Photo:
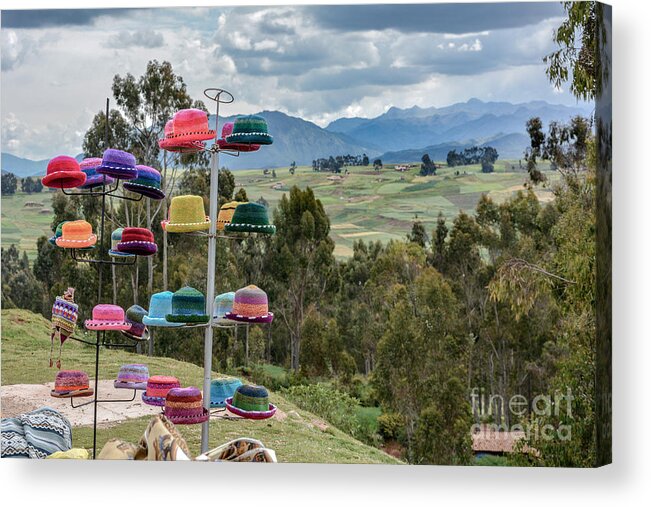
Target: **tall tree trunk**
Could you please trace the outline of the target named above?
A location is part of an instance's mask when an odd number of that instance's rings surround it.
[[[112,278],[113,298],[113,304],[117,306],[117,288],[116,271],[116,267],[115,265],[111,265]]]
[[[249,362],[249,325],[247,324],[245,328],[245,366],[247,366],[248,368]]]
[[[167,232],[163,230],[163,290],[166,291],[168,290],[168,249]]]

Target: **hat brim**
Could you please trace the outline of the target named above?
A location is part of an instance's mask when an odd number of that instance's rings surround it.
[[[209,316],[204,314],[194,315],[184,315],[168,314],[166,316],[166,320],[171,322],[190,323],[206,323],[210,320]]]
[[[165,193],[161,189],[154,187],[146,185],[127,182],[123,184],[123,188],[131,192],[137,193],[149,198],[156,200],[161,200],[165,198]]]
[[[41,181],[43,185],[52,188],[75,188],[81,185],[86,181],[87,175],[80,171],[58,171],[45,175]]]
[[[145,342],[149,340],[150,338],[149,330],[145,327],[145,329],[142,336],[135,335],[130,332],[130,330],[122,330],[121,333],[127,337],[136,341],[141,342]]]
[[[243,418],[260,420],[261,419],[266,419],[271,417],[275,414],[277,409],[276,406],[269,402],[269,410],[265,411],[248,411],[240,409],[236,407],[232,404],[232,397],[226,398],[226,407],[228,411]]]
[[[117,331],[126,330],[130,329],[131,325],[125,322],[93,320],[86,320],[84,324],[87,330],[106,330]]]
[[[164,318],[155,318],[144,316],[143,319],[143,324],[152,327],[182,327],[184,323],[172,322],[168,321]]]
[[[266,315],[254,317],[249,317],[241,315],[236,314],[232,312],[227,312],[224,316],[226,319],[239,322],[254,323],[270,323],[273,321],[274,315],[272,312],[268,312]]]
[[[165,402],[165,398],[164,397],[160,397],[148,396],[143,391],[142,396],[142,401],[146,404],[154,406],[164,406]]]
[[[92,396],[94,393],[94,389],[89,387],[88,389],[68,391],[59,391],[51,390],[50,394],[52,397],[59,398],[85,397]]]
[[[136,256],[134,254],[116,251],[112,249],[108,251],[108,255],[111,257],[122,257],[127,258]]]
[[[95,234],[91,234],[91,236],[86,240],[75,240],[65,239],[63,236],[56,239],[56,245],[62,248],[81,249],[91,247],[95,245],[97,241],[97,237]]]
[[[202,131],[192,132],[180,134],[173,134],[167,137],[166,136],[166,140],[173,141],[177,143],[203,141],[215,140],[216,130],[208,130],[206,131]]]
[[[246,144],[269,145],[273,144],[273,139],[271,135],[263,133],[235,133],[226,137],[225,141],[230,144]]]
[[[152,242],[135,241],[119,242],[116,247],[120,252],[141,256],[145,256],[154,255],[157,251],[157,247],[156,243]]]
[[[172,423],[177,424],[199,424],[204,422],[208,420],[210,415],[207,409],[203,407],[201,415],[193,416],[181,416],[165,415]]]
[[[203,150],[205,148],[205,144],[200,141],[180,142],[175,139],[169,139],[165,139],[159,140],[159,147],[164,150],[172,152],[185,153],[196,153]]]
[[[227,232],[251,232],[265,234],[274,234],[276,230],[276,226],[272,224],[264,225],[245,224],[239,223],[234,223],[230,222],[232,223],[225,224],[224,229]]]
[[[258,151],[262,147],[258,144],[232,143],[227,142],[225,139],[218,139],[217,143],[220,149],[221,150],[225,150],[243,152],[251,152]]]
[[[101,165],[96,169],[96,173],[101,174],[105,174],[112,177],[116,179],[127,180],[133,179],[137,178],[137,170],[138,169],[134,168],[106,165]]]
[[[143,390],[146,390],[147,385],[147,381],[141,382],[134,382],[115,380],[114,383],[114,388],[119,389]]]
[[[115,179],[110,176],[103,174],[96,174],[86,178],[86,182],[77,188],[84,189],[88,189],[98,187],[104,185],[111,185],[115,183]]]
[[[168,232],[175,233],[196,232],[197,231],[208,230],[210,227],[210,221],[208,217],[206,217],[206,221],[202,222],[192,223],[185,223],[181,224],[173,223],[166,221],[165,222],[164,230]]]

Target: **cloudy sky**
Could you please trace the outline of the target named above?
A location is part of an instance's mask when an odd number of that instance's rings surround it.
[[[553,50],[552,31],[562,21],[563,11],[558,2],[550,3],[323,6],[284,6],[117,10],[2,11],[2,64],[1,77],[2,151],[33,159],[49,158],[61,153],[77,154],[93,115],[102,108],[114,75],[131,73],[139,77],[150,59],[168,60],[184,79],[193,98],[200,98],[205,87],[222,87],[232,91],[237,100],[224,113],[250,113],[273,108],[324,125],[341,116],[375,117],[391,107],[441,106],[469,99],[523,101],[538,99],[571,105],[577,102],[566,90],[554,90],[546,79],[542,57]]]

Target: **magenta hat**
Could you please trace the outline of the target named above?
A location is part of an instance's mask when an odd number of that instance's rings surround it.
[[[94,307],[92,313],[92,320],[85,320],[85,327],[90,330],[126,330],[130,329],[131,325],[125,321],[125,315],[124,311],[120,306],[109,304],[99,304]]]
[[[205,147],[205,143],[198,141],[185,141],[174,138],[174,131],[173,120],[169,120],[166,124],[164,130],[164,139],[159,140],[159,147],[167,151],[185,153],[194,153],[203,150]]]

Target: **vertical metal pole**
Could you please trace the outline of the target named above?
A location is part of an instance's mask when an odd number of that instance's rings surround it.
[[[210,221],[208,251],[207,285],[206,296],[206,311],[212,323],[212,319],[215,293],[216,236],[216,228],[218,208],[218,192],[219,152],[214,149],[211,153],[210,205]],[[210,388],[211,380],[213,329],[211,324],[206,327],[204,349],[204,369],[203,398],[204,408],[210,410]],[[201,453],[208,452],[209,430],[209,421],[202,423],[201,448]],[[220,98],[218,93],[216,100],[215,132],[218,132]]]

